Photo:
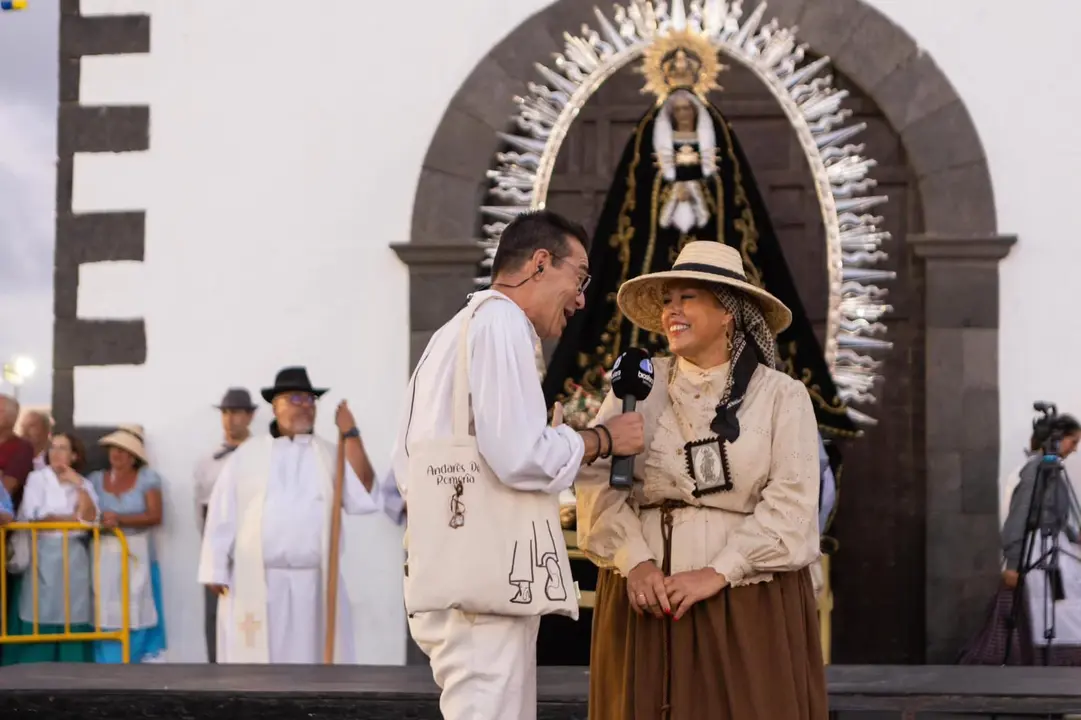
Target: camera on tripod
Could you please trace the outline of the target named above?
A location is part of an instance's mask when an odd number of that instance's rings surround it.
[[[1060,455],[1061,445],[1064,435],[1061,425],[1056,422],[1059,416],[1055,403],[1037,401],[1033,405],[1034,410],[1039,414],[1032,422],[1034,436],[1041,439],[1040,448],[1047,460],[1057,459]]]
[[[1056,604],[1067,596],[1060,563],[1063,557],[1073,558],[1062,546],[1061,539],[1068,527],[1070,508],[1070,490],[1063,463],[1063,450],[1067,455],[1073,450],[1074,440],[1064,448],[1067,437],[1076,435],[1081,428],[1073,417],[1059,415],[1056,404],[1047,402],[1034,402],[1033,409],[1039,414],[1032,422],[1033,432],[1030,461],[1020,472],[1020,482],[1011,501],[1011,513],[1003,527],[1004,543],[1007,565],[1017,573],[1011,605],[1004,664],[1009,664],[1014,645],[1014,636],[1021,625],[1022,610],[1031,602],[1030,611],[1032,647],[1039,643],[1043,650],[1043,664],[1050,664],[1051,646],[1056,634]],[[1026,594],[1027,576],[1034,572],[1031,597]],[[1020,514],[1013,514],[1014,505],[1019,509],[1023,508],[1023,532],[1019,524]],[[1039,616],[1042,615],[1042,633],[1036,631]],[[1037,642],[1042,634],[1042,643]]]

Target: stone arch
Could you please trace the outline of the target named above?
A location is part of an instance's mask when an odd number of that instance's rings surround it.
[[[999,235],[992,183],[983,147],[964,102],[932,59],[906,32],[862,0],[770,0],[767,16],[799,28],[798,37],[817,54],[830,55],[835,70],[859,87],[878,105],[900,137],[917,181],[922,232],[903,239],[913,252],[911,266],[922,292],[924,385],[922,423],[924,477],[913,479],[925,492],[926,530],[924,547],[911,549],[924,555],[923,605],[926,654],[909,662],[948,661],[970,627],[958,627],[957,616],[978,618],[997,573],[997,490],[986,479],[997,476],[998,438],[997,324],[999,295],[997,266],[1016,239]],[[594,21],[591,2],[558,0],[527,19],[505,38],[476,66],[450,103],[428,149],[416,193],[410,242],[394,247],[411,271],[411,364],[415,362],[431,334],[461,302],[462,295],[472,289],[475,266],[481,255],[473,240],[480,235],[477,209],[489,187],[485,175],[502,143],[497,136],[515,110],[512,99],[536,79],[535,62],[545,62],[563,46],[562,33]],[[969,557],[981,558],[975,568]]]

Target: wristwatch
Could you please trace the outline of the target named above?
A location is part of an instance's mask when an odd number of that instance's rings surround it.
[[[359,438],[360,434],[359,429],[355,426],[343,434],[343,438]]]

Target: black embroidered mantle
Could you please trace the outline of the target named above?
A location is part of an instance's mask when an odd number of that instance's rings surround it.
[[[587,291],[586,308],[573,317],[548,363],[544,387],[547,404],[570,397],[575,384],[596,393],[603,385],[603,373],[628,346],[639,346],[652,353],[663,354],[666,350],[664,337],[637,329],[621,316],[614,298],[623,281],[640,275],[669,269],[684,243],[695,240],[717,240],[740,250],[749,279],[773,293],[793,311],[793,324],[778,337],[779,355],[784,371],[806,384],[824,437],[853,437],[857,430],[847,415],[827,368],[823,352],[804,309],[746,157],[729,124],[715,107],[709,104],[716,137],[718,171],[708,179],[697,179],[710,214],[708,223],[685,234],[675,227],[661,228],[658,218],[672,188],[657,169],[652,142],[656,107],[641,119],[623,154],[596,227],[590,261],[593,280]]]

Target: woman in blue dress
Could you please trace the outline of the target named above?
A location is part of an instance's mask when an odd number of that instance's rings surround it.
[[[101,439],[99,443],[109,449],[109,470],[93,472],[88,479],[95,489],[101,514],[100,522],[103,528],[119,528],[123,533],[129,549],[129,616],[131,632],[130,663],[162,662],[166,645],[161,579],[151,531],[162,522],[161,478],[148,464],[141,426],[123,426],[115,432]],[[122,626],[121,551],[119,542],[111,533],[103,532],[101,540],[99,594],[103,630],[117,630]],[[123,661],[121,644],[115,641],[97,641],[95,645],[95,660],[99,663],[119,663]]]

